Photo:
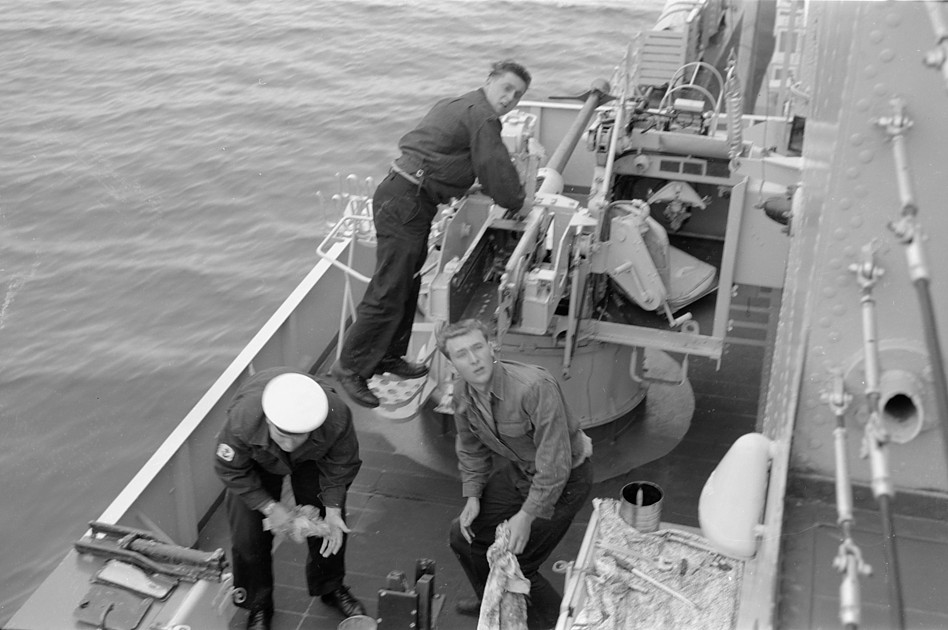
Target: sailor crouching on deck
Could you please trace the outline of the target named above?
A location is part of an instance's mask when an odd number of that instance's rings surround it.
[[[523,575],[531,582],[528,609],[528,628],[552,628],[557,622],[561,596],[539,570],[566,533],[576,514],[585,506],[593,486],[592,444],[569,409],[557,380],[542,367],[495,359],[486,326],[480,320],[463,320],[440,329],[437,335],[438,347],[459,373],[454,390],[454,419],[457,432],[456,449],[466,505],[450,529],[450,545],[478,596],[457,602],[457,612],[478,616],[490,569],[486,552],[493,542],[497,525],[506,520],[510,531],[508,550],[516,555]],[[494,471],[494,456],[508,460]]]
[[[289,532],[295,523],[289,507],[280,501],[283,478],[289,475],[296,504],[316,506],[330,533],[323,537],[309,536],[306,576],[310,596],[320,596],[323,602],[340,610],[345,617],[365,613],[365,609],[344,584],[346,536],[346,493],[361,467],[358,444],[349,409],[332,388],[311,376],[289,368],[273,368],[254,375],[236,392],[227,412],[228,420],[219,435],[215,461],[216,472],[226,486],[226,504],[231,532],[234,585],[247,595],[239,605],[249,609],[248,630],[269,630],[273,611],[272,531]],[[265,516],[271,531],[264,529]]]
[[[376,263],[374,274],[357,309],[357,318],[346,334],[340,358],[331,370],[354,403],[371,408],[379,406],[379,401],[366,382],[375,374],[389,373],[407,379],[420,378],[428,372],[427,365],[407,362],[404,357],[408,349],[421,283],[420,271],[428,255],[428,235],[439,205],[466,194],[477,179],[485,194],[510,211],[518,211],[524,203],[525,193],[502,137],[501,117],[515,108],[531,83],[531,75],[523,66],[511,60],[494,63],[484,86],[463,95],[438,101],[413,130],[399,140],[400,156],[394,161],[390,173],[377,187],[373,198],[374,220],[377,238]]]

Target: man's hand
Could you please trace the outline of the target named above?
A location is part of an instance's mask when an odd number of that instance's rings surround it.
[[[474,535],[470,527],[474,519],[478,516],[480,507],[479,498],[473,497],[468,497],[467,502],[459,518],[461,532],[467,542],[471,543]]]
[[[534,516],[530,515],[522,510],[509,519],[508,524],[510,533],[508,546],[508,550],[516,555],[522,553],[525,548],[530,536]]]
[[[320,553],[323,557],[327,557],[336,553],[340,550],[343,542],[343,533],[350,533],[350,529],[346,524],[342,516],[341,508],[336,508],[326,507],[325,521],[330,527],[330,534],[322,539],[322,543]]]
[[[289,532],[292,527],[292,514],[280,501],[273,501],[261,510],[265,515],[264,529],[268,529],[275,534],[285,534]]]

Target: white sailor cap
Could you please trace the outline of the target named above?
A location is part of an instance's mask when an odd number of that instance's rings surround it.
[[[321,386],[307,375],[296,373],[285,373],[272,378],[265,387],[262,396],[263,410],[268,420],[284,433],[303,434],[311,432],[323,424],[328,414],[328,402],[327,397]]]

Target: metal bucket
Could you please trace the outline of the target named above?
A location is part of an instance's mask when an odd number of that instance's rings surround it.
[[[644,533],[657,531],[661,520],[661,509],[664,493],[659,485],[646,481],[637,481],[628,483],[622,488],[619,514],[622,519],[631,526]]]
[[[338,630],[376,630],[378,626],[377,622],[374,618],[364,615],[355,615],[344,620],[337,626]]]

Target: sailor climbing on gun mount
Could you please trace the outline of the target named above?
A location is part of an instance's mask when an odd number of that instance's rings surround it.
[[[236,391],[227,412],[227,421],[218,438],[214,469],[226,486],[225,498],[232,539],[232,558],[235,592],[245,596],[237,604],[250,610],[247,630],[268,630],[273,613],[273,575],[271,551],[274,531],[308,543],[306,578],[310,596],[320,596],[325,604],[335,607],[346,617],[365,613],[365,608],[344,583],[346,542],[349,529],[346,523],[346,493],[361,467],[359,447],[349,408],[326,382],[289,368],[273,368],[254,375]],[[313,506],[309,511],[292,508],[281,501],[282,480],[288,475],[297,506]],[[317,510],[322,518],[315,522],[306,516]]]
[[[428,253],[428,234],[438,206],[464,194],[477,180],[485,193],[501,206],[511,211],[518,211],[524,203],[525,194],[516,169],[502,140],[500,118],[515,107],[530,85],[531,75],[523,66],[511,60],[494,63],[484,86],[463,95],[439,101],[412,131],[399,140],[400,157],[395,160],[387,177],[378,185],[373,198],[374,221],[377,238],[376,268],[358,309],[357,318],[346,334],[339,359],[331,371],[354,402],[366,407],[378,407],[379,401],[366,382],[374,375],[387,372],[403,378],[418,378],[427,374],[427,365],[408,362],[403,356],[407,353],[421,282],[419,274]]]

